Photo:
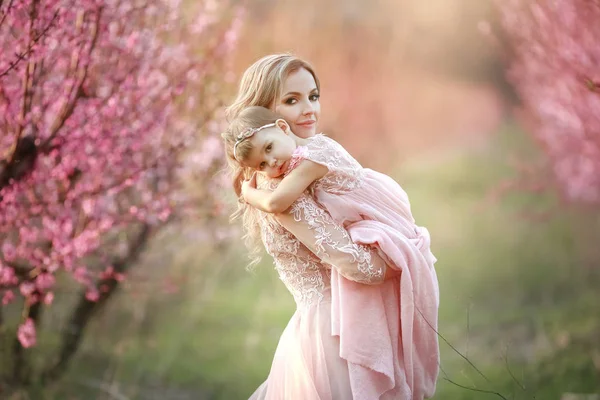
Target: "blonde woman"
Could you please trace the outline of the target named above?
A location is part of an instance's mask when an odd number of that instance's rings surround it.
[[[256,390],[250,399],[422,399],[433,395],[437,373],[438,354],[437,343],[424,350],[402,341],[399,304],[400,274],[388,265],[376,246],[354,243],[346,230],[317,202],[310,190],[301,195],[288,212],[267,215],[241,202],[237,214],[243,218],[248,243],[256,254],[260,249],[258,236],[273,259],[280,277],[295,298],[298,308],[281,336],[268,379]],[[254,64],[244,74],[237,99],[228,109],[228,116],[232,121],[247,107],[256,105],[269,108],[283,117],[291,130],[301,138],[309,138],[315,135],[320,114],[320,86],[317,76],[309,64],[289,54],[266,56]],[[235,158],[235,148],[243,139],[230,131],[223,134],[234,179],[234,188],[239,196],[249,172]],[[259,185],[273,190],[279,184],[279,179],[266,179]]]

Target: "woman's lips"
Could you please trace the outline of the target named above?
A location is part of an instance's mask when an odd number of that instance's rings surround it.
[[[313,120],[311,121],[307,121],[300,123],[298,123],[296,124],[304,127],[311,127],[317,122]]]

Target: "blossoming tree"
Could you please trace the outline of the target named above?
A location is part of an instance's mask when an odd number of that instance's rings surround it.
[[[13,350],[11,382],[22,383],[31,375],[26,362],[25,349],[36,344],[36,324],[44,308],[51,305],[58,287],[57,278],[68,275],[83,286],[82,296],[71,317],[69,328],[63,333],[56,363],[48,366],[39,376],[50,378],[59,376],[76,349],[91,315],[110,297],[153,233],[173,216],[174,205],[183,202],[177,190],[177,180],[184,154],[194,147],[205,153],[195,155],[196,165],[207,170],[220,152],[211,151],[212,135],[218,127],[216,111],[220,105],[218,96],[225,80],[240,21],[240,10],[212,0],[199,0],[189,4],[174,0],[0,0],[0,195],[0,328],[4,328],[3,307],[24,305]],[[200,171],[193,173],[200,185],[209,178]],[[198,145],[205,139],[209,145]]]
[[[533,134],[547,156],[549,168],[563,198],[568,201],[589,204],[600,204],[600,47],[597,42],[600,35],[600,2],[596,0],[557,0],[553,1],[497,0],[503,32],[503,41],[508,51],[509,77],[521,99],[524,113]]]

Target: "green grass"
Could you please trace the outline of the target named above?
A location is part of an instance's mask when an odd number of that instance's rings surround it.
[[[453,154],[441,154],[408,162],[394,175],[408,192],[416,220],[430,230],[441,292],[439,332],[485,374],[486,380],[441,340],[442,370],[435,398],[456,400],[501,399],[497,394],[472,391],[448,382],[445,377],[462,386],[500,393],[507,399],[560,400],[562,392],[600,393],[600,382],[600,251],[594,243],[600,235],[600,215],[564,206],[543,221],[533,221],[531,217],[558,204],[552,193],[511,192],[497,201],[488,201],[488,194],[502,179],[517,175],[506,163],[509,154],[520,154],[534,160],[535,150],[514,127],[508,126],[485,147]],[[236,241],[225,256],[198,254],[197,245],[179,249],[169,270],[182,271],[187,278],[180,292],[173,295],[148,295],[137,301],[131,295],[135,287],[125,290],[90,326],[86,338],[65,379],[52,389],[46,389],[44,399],[111,399],[105,390],[82,384],[91,380],[111,384],[131,399],[149,399],[148,393],[164,393],[162,398],[219,399],[245,399],[267,376],[278,339],[294,310],[294,301],[277,277],[269,258],[252,275],[244,270],[244,250]],[[168,390],[179,390],[181,397],[166,394]],[[46,349],[56,341],[48,337]]]
[[[436,266],[441,287],[440,332],[456,347],[481,369],[490,381],[484,379],[446,344],[442,344],[442,366],[447,376],[442,372],[436,397],[442,399],[469,399],[502,398],[497,395],[471,391],[455,385],[442,378],[447,378],[463,386],[502,393],[506,398],[529,399],[560,399],[563,392],[600,393],[600,305],[600,296],[597,290],[600,279],[600,259],[597,255],[586,261],[584,254],[593,249],[594,237],[600,237],[599,214],[584,213],[564,207],[547,220],[533,221],[528,217],[557,204],[553,194],[511,193],[497,202],[485,202],[486,195],[501,178],[516,174],[503,162],[506,153],[516,146],[522,151],[532,151],[527,144],[519,143],[514,133],[508,130],[487,149],[437,164],[408,166],[409,175],[403,185],[410,196],[417,221],[429,227],[432,234],[432,245],[439,262]],[[595,365],[591,357],[595,351],[597,360]],[[517,381],[526,386],[523,390]]]

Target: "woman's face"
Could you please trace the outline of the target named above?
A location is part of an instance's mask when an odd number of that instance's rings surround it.
[[[307,138],[313,136],[317,133],[317,125],[320,114],[320,109],[319,94],[316,83],[312,75],[308,70],[302,68],[289,74],[287,78],[283,81],[281,96],[275,102],[273,110],[282,116],[289,124],[293,133],[302,138]]]

